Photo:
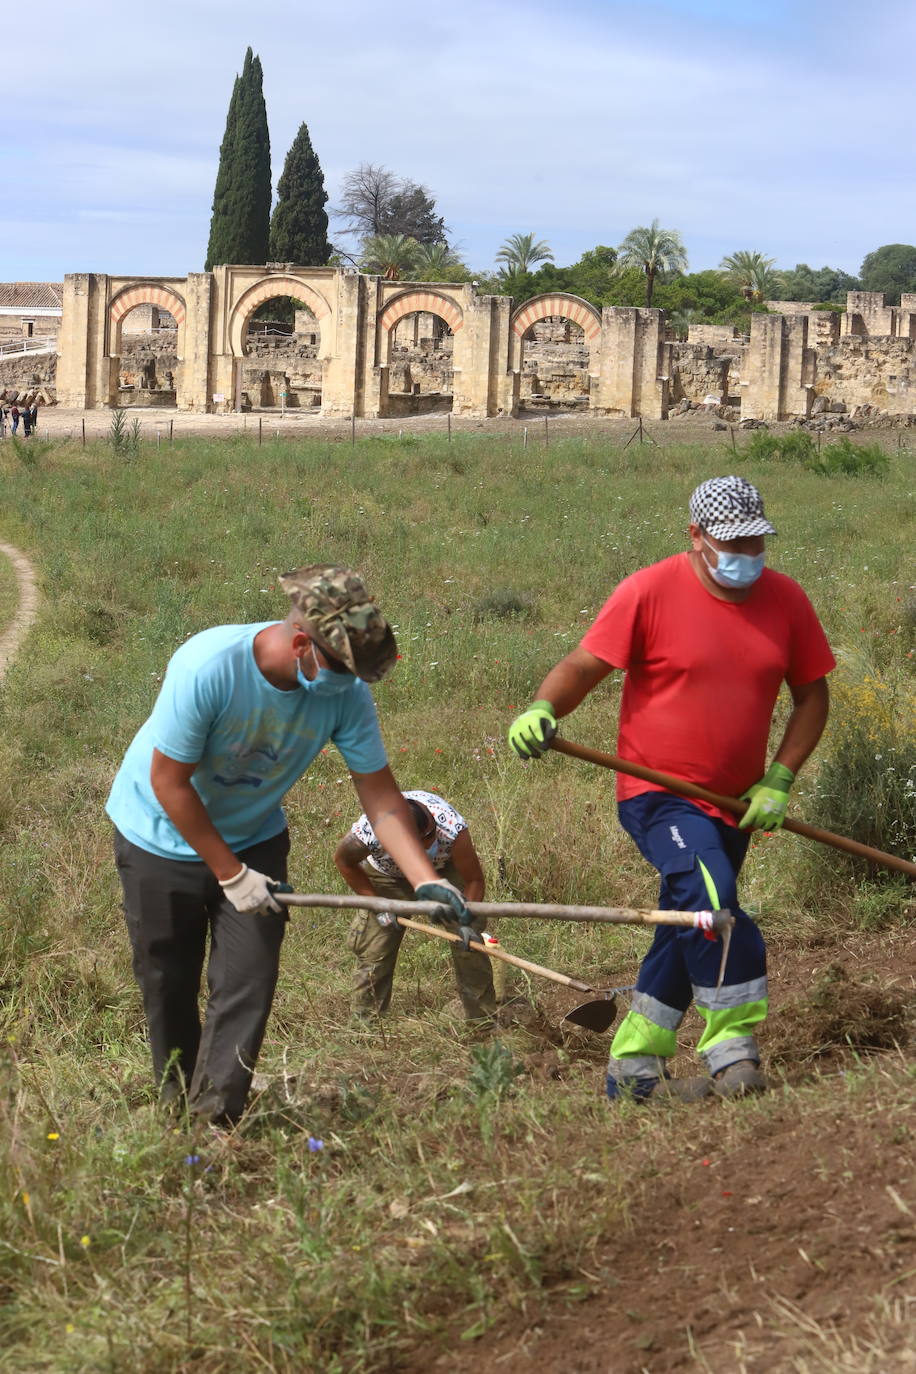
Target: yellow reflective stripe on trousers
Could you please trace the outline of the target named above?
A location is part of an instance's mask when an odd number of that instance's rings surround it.
[[[610,1053],[613,1058],[620,1058],[630,1055],[650,1055],[670,1057],[676,1053],[676,1031],[657,1025],[638,1012],[630,1011],[622,1022],[614,1038]]]
[[[721,905],[715,883],[711,874],[701,859],[697,855],[697,860],[704,882],[709,900],[713,910],[717,910],[721,909]]]
[[[750,1002],[738,1006],[722,1008],[713,1010],[699,1005],[695,1007],[706,1024],[703,1033],[697,1046],[697,1052],[701,1054],[715,1045],[729,1039],[752,1036],[755,1029],[767,1017],[768,999],[764,998],[758,1001]]]

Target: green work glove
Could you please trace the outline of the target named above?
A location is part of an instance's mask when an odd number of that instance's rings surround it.
[[[783,824],[787,808],[789,791],[796,775],[781,763],[773,762],[761,781],[751,786],[741,797],[750,803],[739,823],[739,828],[773,830],[779,829]]]
[[[430,919],[437,924],[444,924],[448,922],[456,922],[461,926],[470,926],[473,919],[462,894],[455,885],[443,878],[436,881],[427,881],[414,888],[414,895],[417,901],[442,903]]]
[[[558,728],[557,719],[552,704],[544,699],[535,702],[513,721],[508,732],[508,742],[519,757],[526,760],[539,758],[547,752]]]

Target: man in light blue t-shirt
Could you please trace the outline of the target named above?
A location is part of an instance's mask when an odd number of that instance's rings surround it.
[[[220,1124],[237,1120],[244,1108],[276,985],[286,915],[274,895],[286,881],[289,839],[282,799],[329,740],[337,746],[349,769],[363,811],[421,900],[441,900],[447,918],[467,927],[472,920],[458,888],[438,877],[418,838],[413,818],[389,767],[368,682],[379,681],[397,659],[394,635],[354,571],[331,565],[312,565],[279,578],[292,606],[285,621],[215,627],[191,637],[172,657],[152,713],[129,746],[105,807],[115,826],[115,851],[136,975],[144,1000],[156,1077],[165,1100],[186,1099],[192,1113]],[[197,1002],[209,934],[208,1003],[202,1027]]]

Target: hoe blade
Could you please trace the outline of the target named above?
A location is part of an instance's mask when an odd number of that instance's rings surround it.
[[[605,1033],[616,1020],[617,1010],[616,998],[611,994],[609,997],[588,1001],[574,1008],[564,1016],[563,1020],[597,1033]]]

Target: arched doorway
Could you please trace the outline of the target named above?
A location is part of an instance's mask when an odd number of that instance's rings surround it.
[[[328,303],[312,288],[294,277],[267,278],[248,290],[236,304],[230,323],[230,346],[236,360],[234,408],[247,411],[319,411],[322,403],[322,379],[329,343],[323,336],[322,323],[330,313]]]
[[[600,367],[599,347],[601,331],[600,316],[597,310],[583,299],[564,293],[554,293],[527,301],[513,313],[511,324],[512,369],[520,374],[519,402],[521,411],[583,410],[589,408],[592,389]]]
[[[380,318],[384,380],[379,407],[380,415],[391,417],[451,412],[453,407],[456,337],[463,325],[463,312],[454,300],[437,292],[412,288],[386,302]]]
[[[185,303],[174,291],[158,284],[136,283],[119,292],[109,305],[109,346],[110,368],[109,404],[122,407],[159,408],[175,408],[181,385],[184,341]]]

